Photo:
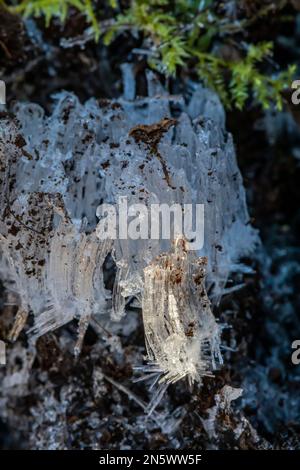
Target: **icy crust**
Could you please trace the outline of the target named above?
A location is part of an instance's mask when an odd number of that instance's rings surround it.
[[[13,336],[17,335],[26,320],[26,313],[31,309],[35,316],[35,324],[31,331],[37,337],[64,324],[75,317],[79,318],[79,336],[76,348],[78,353],[90,316],[110,311],[113,320],[119,320],[125,313],[126,303],[134,297],[143,309],[147,345],[150,359],[159,363],[170,382],[184,376],[196,378],[200,370],[208,370],[218,352],[218,328],[210,309],[202,278],[200,287],[192,288],[190,275],[194,261],[184,255],[181,265],[183,279],[174,290],[171,280],[174,273],[164,269],[164,258],[155,261],[162,253],[179,269],[172,257],[172,240],[101,240],[99,227],[105,203],[117,204],[121,197],[126,197],[128,206],[134,203],[153,204],[205,204],[204,248],[196,255],[207,258],[207,287],[213,300],[218,300],[226,291],[225,286],[230,272],[248,270],[239,261],[241,257],[252,254],[258,241],[257,232],[250,226],[242,180],[237,164],[231,136],[224,130],[224,112],[217,98],[205,89],[197,88],[187,106],[181,97],[168,96],[159,89],[153,77],[149,77],[149,97],[134,100],[100,101],[92,99],[82,105],[73,94],[63,92],[55,96],[53,111],[49,116],[36,104],[20,104],[15,108],[16,118],[2,116],[0,129],[1,187],[1,274],[8,287],[18,295],[19,309]],[[104,265],[107,254],[112,254],[117,270],[112,295],[104,286]],[[189,346],[184,356],[185,365],[181,372],[165,358],[176,350],[184,351],[182,345],[185,340]],[[174,337],[168,326],[170,318],[178,328],[180,338]],[[194,322],[197,326],[195,336],[187,336],[186,327]],[[202,354],[204,342],[210,343],[212,354]],[[172,118],[171,105],[176,102],[177,118]],[[164,282],[155,281],[158,272]],[[211,359],[209,368],[205,355]]]

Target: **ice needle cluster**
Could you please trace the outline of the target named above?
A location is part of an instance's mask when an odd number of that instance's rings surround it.
[[[14,116],[2,114],[0,122],[1,276],[8,290],[13,292],[19,309],[11,337],[15,339],[25,323],[29,312],[33,312],[35,321],[30,333],[35,338],[76,318],[79,322],[79,334],[75,349],[78,354],[91,317],[110,312],[112,319],[118,321],[126,312],[126,306],[134,299],[142,309],[149,362],[149,369],[155,380],[165,384],[187,377],[192,382],[211,372],[219,355],[219,328],[212,313],[206,289],[214,302],[226,292],[229,273],[248,270],[239,260],[253,251],[258,240],[257,232],[250,226],[241,176],[237,165],[231,136],[226,132],[222,107],[215,94],[197,86],[187,99],[166,94],[153,75],[148,75],[148,97],[135,98],[129,83],[122,99],[110,101],[90,100],[83,104],[72,94],[63,92],[55,96],[52,114],[48,115],[36,104],[17,104]],[[100,239],[99,230],[104,204],[117,204],[121,197],[127,197],[127,205],[141,203],[148,207],[152,204],[204,204],[205,219],[204,246],[199,252],[189,252],[185,238],[169,239]],[[113,258],[116,269],[113,291],[108,290],[105,283],[107,257]],[[208,273],[205,281],[204,268]]]

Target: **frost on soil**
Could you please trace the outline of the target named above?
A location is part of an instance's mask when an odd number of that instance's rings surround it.
[[[16,106],[15,118],[2,114],[0,128],[1,196],[1,277],[19,307],[11,338],[16,339],[27,320],[28,313],[33,312],[35,320],[30,332],[32,338],[36,338],[69,322],[76,317],[80,322],[75,352],[79,354],[86,329],[91,319],[108,313],[117,322],[126,314],[126,306],[135,299],[135,305],[142,308],[149,364],[143,371],[152,372],[154,382],[160,382],[158,396],[167,384],[186,376],[192,382],[211,372],[216,359],[220,359],[219,344],[219,328],[212,313],[210,300],[215,304],[226,291],[226,283],[230,273],[248,271],[239,259],[252,253],[258,242],[257,232],[250,226],[242,180],[236,161],[232,139],[225,129],[223,110],[216,95],[198,86],[186,101],[181,97],[167,95],[150,73],[148,79],[148,97],[134,99],[134,90],[126,90],[123,98],[113,101],[99,101],[92,99],[83,104],[72,94],[63,92],[55,96],[52,114],[48,116],[39,105],[21,103]],[[143,203],[148,207],[152,204],[205,204],[204,247],[198,253],[186,251],[182,237],[176,240],[101,240],[98,233],[105,203],[116,204],[124,196],[129,204]],[[116,271],[112,293],[106,286],[104,279],[114,274],[105,267],[110,255],[113,259]]]

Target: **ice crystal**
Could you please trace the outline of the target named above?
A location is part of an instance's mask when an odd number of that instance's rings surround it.
[[[211,300],[216,301],[226,292],[226,283],[231,272],[247,270],[238,260],[252,252],[258,241],[257,232],[250,226],[242,180],[237,164],[231,136],[225,131],[224,114],[218,97],[198,86],[186,105],[182,97],[167,95],[152,75],[148,75],[149,97],[134,99],[135,87],[125,87],[124,97],[114,101],[99,101],[92,99],[83,104],[72,94],[64,92],[56,95],[52,114],[48,117],[42,108],[34,104],[19,104],[15,110],[16,119],[7,115],[1,117],[0,140],[1,176],[1,271],[7,287],[18,295],[19,311],[11,337],[15,339],[25,323],[29,310],[34,313],[35,323],[30,332],[36,337],[56,328],[75,318],[79,319],[79,333],[75,351],[79,353],[86,328],[91,318],[109,311],[113,320],[119,320],[126,312],[126,305],[134,298],[143,311],[147,347],[151,371],[157,367],[164,385],[186,376],[192,382],[213,369],[215,357],[219,357],[219,333],[206,292],[209,288]],[[172,240],[130,239],[102,240],[99,233],[105,203],[116,204],[124,196],[129,204],[143,203],[148,207],[154,203],[176,204],[194,203],[205,204],[204,247],[197,253],[187,253],[182,246],[183,240]],[[110,254],[116,266],[116,274],[112,293],[104,286],[105,264]],[[207,279],[204,286],[204,267],[206,263]],[[130,75],[130,70],[124,66],[124,76]],[[176,107],[176,120],[172,115]]]
[[[225,412],[229,414],[232,401],[237,400],[243,394],[243,390],[239,388],[234,388],[226,384],[214,398],[215,402],[215,405],[207,410],[208,419],[201,418],[202,424],[206,432],[211,439],[217,438],[218,433],[216,429],[217,425],[217,419],[220,414]],[[237,435],[241,434],[244,431],[245,427],[249,427],[249,424],[247,420],[244,420],[244,422],[242,421],[238,429],[234,431]]]

